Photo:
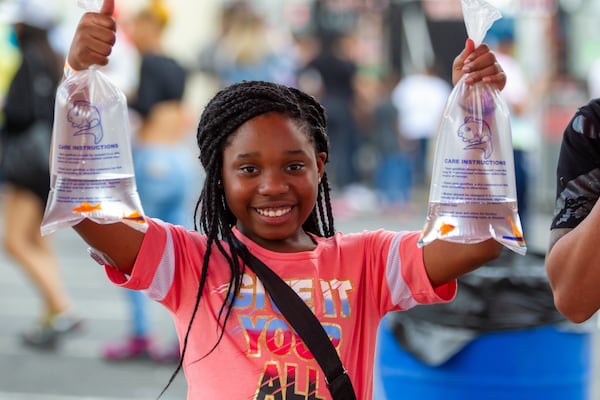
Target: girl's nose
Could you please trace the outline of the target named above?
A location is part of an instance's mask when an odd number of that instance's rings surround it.
[[[263,195],[276,195],[284,193],[289,190],[289,185],[283,173],[277,172],[268,172],[263,174],[262,179],[259,186],[259,193]]]

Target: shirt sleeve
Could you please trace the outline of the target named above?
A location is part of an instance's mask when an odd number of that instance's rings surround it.
[[[170,236],[167,225],[156,220],[147,218],[148,228],[146,232],[135,263],[131,275],[127,275],[121,272],[109,265],[105,265],[105,271],[109,280],[114,284],[118,286],[134,290],[146,290],[152,286],[157,270],[164,262],[167,246]]]
[[[401,265],[401,274],[403,279],[407,284],[410,289],[412,297],[417,304],[430,304],[444,302],[449,302],[455,298],[457,288],[456,281],[454,280],[446,284],[438,286],[434,288],[426,272],[423,256],[423,247],[418,246],[420,232],[411,232],[404,235],[400,243]]]
[[[433,288],[425,269],[423,258],[423,248],[418,246],[419,232],[400,232],[395,234],[390,238],[385,269],[385,280],[389,295],[383,297],[388,299],[388,304],[382,304],[384,312],[406,310],[421,304],[430,304],[448,302],[454,299],[457,289],[457,285],[455,280],[443,285]]]
[[[560,150],[556,176],[556,198],[554,214],[550,229],[565,228],[574,228],[589,214],[600,194],[600,99],[595,99],[577,111],[564,132]]]

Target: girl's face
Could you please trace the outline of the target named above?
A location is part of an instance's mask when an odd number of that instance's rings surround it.
[[[237,219],[237,228],[248,237],[263,247],[273,251],[288,252],[308,250],[314,246],[309,236],[303,231],[302,226],[312,211],[316,203],[319,181],[324,172],[326,153],[316,153],[314,145],[307,134],[300,130],[295,122],[282,114],[268,113],[256,117],[241,125],[231,137],[224,150],[222,179],[225,196],[228,206]]]

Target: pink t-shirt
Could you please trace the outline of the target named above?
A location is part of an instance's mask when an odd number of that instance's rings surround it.
[[[318,244],[315,250],[295,253],[278,253],[263,249],[234,229],[237,237],[248,246],[249,250],[284,279],[311,308],[323,325],[337,349],[353,383],[358,399],[367,400],[372,398],[373,370],[377,330],[381,318],[389,311],[408,309],[415,305],[451,301],[456,293],[456,281],[433,289],[424,269],[422,251],[417,245],[419,232],[392,232],[382,230],[352,234],[339,233],[330,238],[316,238]],[[323,373],[308,350],[272,304],[254,273],[247,268],[241,289],[219,345],[208,355],[222,330],[218,318],[229,285],[230,269],[225,259],[218,250],[213,249],[206,279],[206,284],[189,337],[184,366],[188,387],[188,399],[331,399]],[[150,219],[149,226],[131,276],[126,276],[107,266],[107,274],[114,283],[132,289],[144,289],[149,297],[164,304],[172,313],[180,341],[184,338],[194,307],[205,251],[206,238],[198,233]]]

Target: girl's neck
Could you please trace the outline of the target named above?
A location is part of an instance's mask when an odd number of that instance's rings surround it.
[[[249,239],[264,249],[275,252],[284,253],[292,253],[308,251],[313,251],[317,247],[317,243],[314,237],[303,230],[294,236],[279,240],[272,240],[254,236],[246,233],[238,227],[237,230]]]

